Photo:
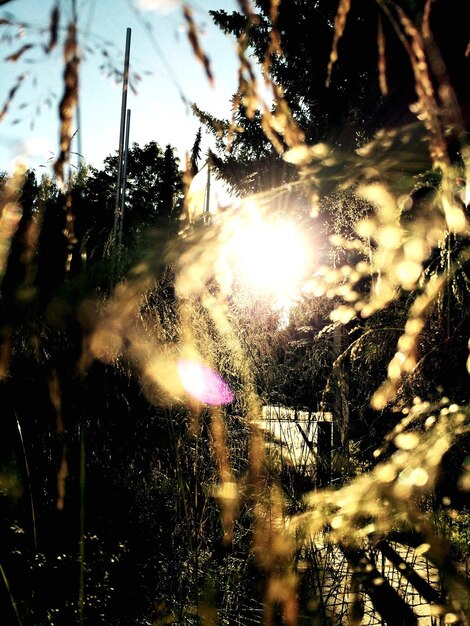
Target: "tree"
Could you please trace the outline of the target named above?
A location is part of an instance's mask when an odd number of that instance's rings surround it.
[[[373,0],[352,2],[339,38],[335,40],[335,18],[337,3],[325,1],[313,2],[302,0],[280,4],[272,14],[269,1],[255,1],[257,11],[254,16],[218,11],[212,11],[213,19],[224,31],[240,38],[241,45],[248,46],[252,59],[263,66],[274,93],[280,88],[282,96],[271,112],[279,118],[271,126],[283,126],[284,102],[308,145],[326,141],[331,151],[340,149],[344,154],[351,154],[370,140],[378,130],[395,129],[413,122],[415,118],[409,107],[416,101],[415,83],[406,36],[397,35],[407,18],[401,7],[419,24],[423,22],[424,2],[380,3]],[[227,121],[215,120],[205,113],[198,112],[199,118],[213,134],[218,136],[218,153],[222,160],[219,166],[228,178],[234,178],[230,173],[244,166],[245,178],[262,176],[268,189],[270,176],[276,178],[276,170],[284,168],[285,180],[291,180],[292,174],[273,149],[265,132],[270,123],[266,115],[263,124],[249,90],[243,80],[235,99],[234,132]],[[448,68],[448,79],[456,93],[465,116],[470,96],[470,89],[464,79],[469,62],[465,54],[467,35],[464,25],[453,23],[453,17],[460,6],[455,1],[452,7],[443,2],[434,2],[430,11],[429,24],[433,37],[425,42],[431,54],[433,72],[441,55]],[[328,60],[334,47],[337,52],[336,62],[329,68]],[[284,152],[288,146],[283,142],[281,130],[277,151]],[[228,142],[231,148],[230,158],[223,154]],[[448,146],[455,140],[455,136],[448,136]],[[278,33],[280,40],[273,40],[272,32]],[[436,82],[444,78],[442,74],[435,77]],[[220,135],[225,136],[225,147]]]
[[[356,224],[372,212],[373,208],[354,194],[359,181],[368,180],[367,168],[378,168],[370,175],[410,193],[419,187],[423,170],[432,166],[431,159],[417,148],[424,127],[410,131],[409,126],[415,117],[409,106],[417,99],[417,85],[413,71],[413,61],[404,31],[410,36],[412,20],[423,30],[428,19],[432,37],[425,34],[424,39],[434,84],[447,80],[454,90],[465,119],[470,93],[469,85],[462,79],[470,62],[465,55],[467,36],[465,28],[459,24],[449,28],[455,14],[447,3],[435,2],[427,15],[424,2],[403,2],[399,4],[370,2],[353,2],[340,29],[335,25],[336,3],[298,0],[281,4],[274,11],[270,2],[258,0],[255,16],[219,11],[212,12],[214,20],[224,31],[240,38],[247,36],[252,56],[268,73],[273,85],[282,87],[282,103],[287,104],[308,145],[326,141],[323,158],[330,158],[331,162],[325,169],[319,156],[319,167],[301,167],[301,178],[290,162],[287,143],[281,147],[286,159],[281,158],[269,143],[261,113],[253,112],[249,94],[242,84],[234,119],[235,132],[228,121],[216,120],[204,112],[196,111],[202,121],[218,138],[218,158],[213,161],[226,178],[245,194],[267,189],[282,188],[283,194],[288,187],[307,193],[307,203],[314,183],[320,191],[319,207],[327,233],[353,237]],[[450,157],[460,167],[462,130],[455,129],[445,139]],[[413,163],[408,157],[406,142],[395,141],[404,125],[412,135],[407,140],[415,158]],[[357,158],[353,151],[371,141],[371,160]],[[328,67],[328,59],[333,48],[337,48],[338,59]],[[379,48],[384,46],[386,56],[386,76],[380,66],[383,61]],[[371,140],[379,129],[385,134],[384,142]],[[233,133],[229,154],[224,153],[224,142]],[[442,55],[440,74],[433,74]],[[280,41],[274,45],[273,30]],[[345,186],[338,192],[338,183]],[[308,183],[299,185],[303,178]],[[451,29],[453,37],[446,36]]]
[[[194,177],[199,170],[199,163],[201,156],[201,147],[202,133],[202,129],[200,126],[197,132],[193,146],[192,146],[190,159],[191,175]]]
[[[313,3],[303,0],[279,4],[273,24],[270,1],[258,0],[256,18],[251,26],[247,26],[247,17],[238,13],[228,14],[224,11],[212,11],[213,20],[226,32],[238,36],[247,31],[250,49],[256,62],[264,66],[275,83],[282,87],[283,96],[309,144],[325,141],[330,145],[350,149],[358,148],[379,129],[406,124],[414,119],[408,107],[415,101],[415,84],[406,49],[393,30],[400,22],[400,14],[394,13],[391,4],[385,3],[386,11],[382,13],[380,3],[370,0],[363,2],[352,2],[338,46],[338,57],[331,69],[327,67],[334,40],[334,25],[337,3],[321,0]],[[459,7],[458,2],[449,3],[437,2],[430,13],[430,29],[447,66],[452,84],[457,92],[460,102],[468,101],[469,89],[464,77],[468,62],[464,55],[467,39],[466,26],[455,23],[454,16]],[[423,19],[424,1],[400,3],[418,23]],[[386,75],[381,75],[379,49],[380,45],[385,45]],[[274,26],[279,36],[279,47],[270,52],[270,38]],[[380,80],[387,82],[387,89],[380,90]],[[376,28],[379,19],[379,36]],[[447,36],[451,30],[454,36]]]
[[[134,143],[128,154],[128,176],[126,190],[126,204],[123,219],[123,241],[126,248],[132,247],[145,231],[151,228],[170,229],[175,222],[182,197],[182,183],[178,160],[175,156],[173,147],[169,146],[163,151],[157,143],[153,141],[143,147]],[[102,170],[92,167],[88,168],[81,183],[79,176],[75,177],[72,189],[74,204],[76,208],[76,233],[78,240],[77,250],[82,247],[88,259],[101,259],[111,253],[110,249],[115,207],[115,191],[118,156],[111,156],[106,157]]]

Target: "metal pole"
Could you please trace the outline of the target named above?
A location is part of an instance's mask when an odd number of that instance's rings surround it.
[[[208,171],[207,172],[207,179],[206,188],[205,203],[203,211],[203,223],[208,223],[210,218],[210,186],[211,182],[210,177],[211,172],[210,167],[210,159],[207,162]]]
[[[118,236],[119,249],[121,249],[122,244],[123,226],[125,207],[126,189],[127,179],[128,157],[129,140],[130,124],[131,110],[129,108],[127,111],[126,122],[125,143],[124,150],[124,158],[122,180],[122,186],[121,205],[119,225],[119,238]]]
[[[123,81],[120,128],[119,145],[118,166],[116,188],[113,234],[113,242],[115,246],[118,228],[121,194],[122,177],[123,169],[123,151],[125,128],[125,123],[127,102],[127,98],[129,75],[129,65],[131,34],[131,29],[127,27],[126,36],[125,59],[124,66]]]

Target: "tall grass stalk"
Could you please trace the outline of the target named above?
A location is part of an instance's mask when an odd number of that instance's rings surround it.
[[[37,536],[36,519],[34,502],[32,489],[31,484],[31,479],[28,460],[21,427],[21,426],[17,415],[15,411],[15,417],[23,454],[23,459],[25,467],[26,477],[28,485],[28,490],[30,503],[31,515],[32,528],[33,542],[34,551],[37,552]]]
[[[19,614],[15,599],[11,591],[9,582],[3,567],[0,562],[0,573],[2,577],[4,583],[11,603],[12,608],[19,626],[22,626],[22,621]]]
[[[79,550],[79,588],[78,605],[79,621],[80,625],[84,625],[85,593],[85,515],[86,509],[85,505],[86,485],[86,422],[83,418],[80,425],[80,468],[79,491],[80,505]]]

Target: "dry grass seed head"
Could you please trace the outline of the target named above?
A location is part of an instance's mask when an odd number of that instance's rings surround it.
[[[79,95],[79,60],[77,36],[77,28],[75,23],[71,22],[68,27],[67,32],[67,37],[64,44],[63,56],[65,65],[63,79],[64,77],[64,92],[59,105],[60,133],[60,153],[54,164],[54,170],[60,186],[64,187],[64,167],[69,161],[72,138],[72,126]]]
[[[197,27],[193,17],[192,8],[187,4],[183,4],[183,14],[187,27],[187,35],[195,56],[202,64],[208,80],[212,86],[214,83],[214,76],[212,70],[210,61],[200,44],[199,36]]]

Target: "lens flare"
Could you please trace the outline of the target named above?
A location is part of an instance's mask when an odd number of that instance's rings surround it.
[[[205,404],[215,406],[223,405],[231,403],[234,399],[234,395],[229,386],[220,375],[207,366],[199,362],[187,359],[180,359],[177,364],[178,372],[182,386],[189,395],[199,401]]]

